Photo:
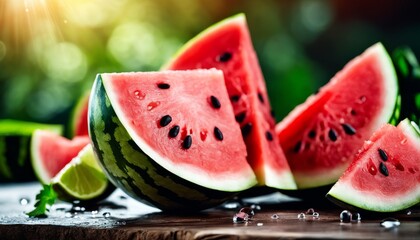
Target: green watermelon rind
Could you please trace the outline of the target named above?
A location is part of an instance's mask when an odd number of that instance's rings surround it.
[[[400,110],[399,91],[396,73],[391,58],[382,43],[376,43],[359,56],[348,63],[349,64],[359,60],[363,54],[367,54],[368,52],[373,53],[379,56],[380,63],[380,67],[382,70],[384,81],[385,96],[384,103],[385,108],[383,110],[381,114],[377,115],[376,122],[372,122],[373,129],[379,128],[382,124],[391,122],[395,124],[399,116]],[[308,189],[330,185],[335,183],[348,166],[348,163],[344,163],[339,166],[337,165],[335,169],[325,169],[314,174],[310,174],[309,172],[292,172],[299,189]],[[315,100],[316,95],[312,95],[302,104],[296,107],[297,108],[282,121],[282,126],[288,126],[306,109],[305,104],[308,100],[313,99]],[[279,124],[276,128],[276,132],[280,131]],[[340,70],[337,74],[341,74]]]
[[[47,124],[8,119],[2,119],[0,122],[0,182],[14,182],[31,181],[36,180],[32,167],[30,150],[31,146],[31,136],[36,129],[47,129],[59,133],[63,133],[63,126],[58,124]]]
[[[201,186],[174,174],[160,165],[146,154],[131,137],[117,116],[105,90],[101,76],[98,75],[93,87],[89,105],[89,132],[95,153],[108,178],[114,185],[120,188],[133,198],[148,205],[154,206],[162,210],[169,211],[193,211],[200,210],[216,206],[238,194],[239,190],[230,192],[217,190]],[[245,186],[242,188],[248,188],[256,184],[256,180],[248,184],[251,186]]]
[[[354,189],[349,182],[337,182],[330,190],[325,197],[331,201],[342,207],[349,207],[353,209],[374,212],[398,212],[407,209],[420,203],[420,185],[417,183],[417,188],[410,192],[410,193],[403,196],[394,196],[395,200],[391,205],[389,200],[393,196],[388,196],[380,195],[375,198],[369,194],[369,188],[366,193]],[[416,123],[405,118],[398,126],[407,138],[411,139],[413,143],[417,143],[417,146],[420,146],[420,130]],[[384,201],[385,199],[389,201]]]
[[[212,32],[220,26],[221,26],[227,23],[227,22],[231,22],[235,21],[242,22],[246,21],[246,17],[244,13],[239,13],[237,14],[232,16],[224,19],[212,25],[201,32],[191,39],[179,49],[175,52],[175,54],[171,57],[169,61],[162,65],[161,70],[168,69],[169,66],[173,65],[173,61],[174,61],[183,53],[192,46],[199,40],[201,39],[209,33]]]

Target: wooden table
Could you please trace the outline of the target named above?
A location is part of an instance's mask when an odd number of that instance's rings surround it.
[[[190,215],[169,215],[137,202],[118,190],[104,202],[93,208],[79,206],[61,202],[55,204],[47,218],[29,218],[24,213],[30,211],[33,207],[35,194],[39,191],[40,187],[39,183],[25,183],[27,184],[0,185],[0,239],[420,239],[420,211],[412,208],[410,216],[404,212],[394,216],[402,223],[399,227],[385,228],[379,225],[381,221],[387,215],[375,216],[362,216],[361,222],[341,223],[339,217],[341,209],[328,204],[313,204],[286,197],[277,193],[255,198],[244,199],[240,206],[236,201],[223,206]],[[252,220],[246,223],[233,223],[232,217],[241,206],[254,204],[255,214]],[[298,219],[297,215],[311,207],[320,214],[318,219],[308,215],[305,219]],[[20,198],[29,199],[29,204],[20,204]],[[277,214],[280,218],[272,219],[273,214]]]

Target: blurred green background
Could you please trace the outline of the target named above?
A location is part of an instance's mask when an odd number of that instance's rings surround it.
[[[145,71],[158,70],[182,44],[213,23],[240,12],[246,13],[252,38],[267,84],[270,97],[278,120],[282,119],[291,109],[324,84],[351,59],[376,42],[381,41],[390,51],[401,45],[410,46],[415,53],[420,53],[420,22],[418,1],[407,1],[389,0],[385,1],[309,0],[252,1],[226,0],[72,0],[0,0],[0,117],[49,123],[67,123],[70,112],[79,97],[90,88],[97,72]]]

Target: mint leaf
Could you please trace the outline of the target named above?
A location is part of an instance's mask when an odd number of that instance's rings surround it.
[[[49,211],[49,207],[53,205],[55,202],[57,198],[57,194],[56,193],[53,189],[51,184],[47,185],[43,185],[43,189],[36,195],[36,199],[37,201],[34,205],[35,209],[28,213],[27,214],[28,216],[33,217],[47,217],[46,213]]]

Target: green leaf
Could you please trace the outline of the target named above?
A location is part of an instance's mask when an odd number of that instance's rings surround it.
[[[43,189],[36,195],[36,199],[37,201],[34,205],[35,209],[28,213],[27,214],[28,216],[33,217],[45,217],[48,215],[46,214],[49,210],[49,207],[53,205],[55,202],[57,198],[57,194],[56,193],[53,189],[51,184],[49,185],[43,185]]]

